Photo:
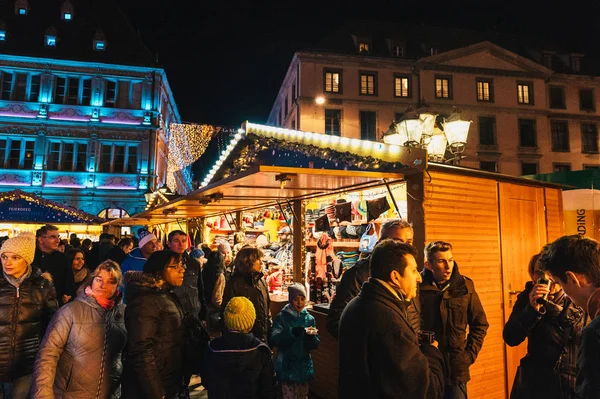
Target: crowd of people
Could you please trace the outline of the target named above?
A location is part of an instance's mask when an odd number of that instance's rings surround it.
[[[141,229],[138,239],[124,238],[117,243],[115,237],[104,233],[98,242],[85,245],[74,236],[61,252],[58,228],[45,225],[33,233],[22,233],[1,243],[0,252],[3,273],[0,279],[0,398],[188,398],[191,377],[198,374],[210,398],[307,398],[314,369],[311,353],[319,347],[320,340],[314,317],[308,312],[306,287],[296,282],[288,287],[288,304],[273,318],[261,250],[251,245],[239,246],[235,257],[225,241],[216,247],[190,248],[187,233],[177,229],[168,235],[165,249],[151,232]],[[327,318],[326,328],[337,341],[339,357],[339,398],[466,398],[469,369],[480,353],[489,324],[472,280],[460,273],[450,242],[434,241],[425,246],[424,268],[420,273],[411,225],[398,219],[384,223],[375,249],[343,274]],[[528,339],[527,355],[522,359],[510,393],[511,398],[600,398],[600,318],[600,243],[588,238],[567,235],[546,246],[529,261],[530,281],[519,295],[503,331],[504,342],[513,347]]]

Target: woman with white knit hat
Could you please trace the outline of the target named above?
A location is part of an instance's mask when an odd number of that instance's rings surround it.
[[[26,398],[30,388],[35,357],[47,326],[58,306],[56,298],[56,292],[52,284],[50,275],[46,273],[42,274],[39,269],[31,267],[35,254],[36,240],[34,233],[23,233],[4,242],[0,250],[0,258],[2,265],[2,274],[0,278],[0,317],[6,318],[0,321],[0,381],[3,398]]]

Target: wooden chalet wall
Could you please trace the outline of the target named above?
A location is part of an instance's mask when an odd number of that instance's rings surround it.
[[[562,197],[562,193],[560,189],[548,188],[544,188],[547,226],[547,241],[551,242],[564,235],[565,230]]]

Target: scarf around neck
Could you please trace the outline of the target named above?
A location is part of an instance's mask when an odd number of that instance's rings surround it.
[[[12,285],[16,288],[19,288],[23,281],[30,276],[32,272],[32,268],[30,264],[29,266],[28,264],[26,272],[19,278],[16,278],[12,276],[8,275],[3,271],[3,274],[6,280]]]
[[[108,310],[112,309],[115,305],[115,300],[105,298],[94,294],[92,289],[90,285],[85,288],[85,294],[94,298],[99,305],[105,309]]]
[[[89,273],[88,269],[84,266],[79,270],[73,270],[74,280],[75,283],[79,283],[83,281],[88,275]]]

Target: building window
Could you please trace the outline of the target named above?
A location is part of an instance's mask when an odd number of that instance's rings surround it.
[[[536,128],[536,121],[533,119],[519,119],[518,121],[519,127],[520,147],[537,147]]]
[[[536,162],[522,162],[522,171],[521,175],[534,175],[538,173],[538,163]]]
[[[559,109],[566,109],[565,94],[564,87],[549,86],[550,104],[550,108]]]
[[[600,165],[583,165],[583,170],[596,170],[600,169]]]
[[[341,110],[329,109],[325,109],[325,134],[337,136],[341,136]]]
[[[551,120],[551,131],[552,147],[552,151],[557,152],[569,152],[570,150],[569,134],[568,129],[568,121],[559,121]]]
[[[571,68],[574,73],[579,73],[581,70],[581,57],[572,55],[570,58],[571,64]]]
[[[392,47],[392,55],[396,57],[404,57],[404,46],[396,45]]]
[[[376,112],[372,111],[360,111],[359,115],[360,117],[361,140],[377,141],[376,128]]]
[[[553,163],[553,172],[570,172],[571,170],[571,164],[567,163]]]
[[[580,110],[591,111],[595,111],[595,107],[594,90],[592,89],[580,89],[579,92],[580,106]]]
[[[4,100],[23,101],[38,101],[40,86],[40,75],[31,75],[26,73],[14,72],[2,72],[2,76],[0,82],[1,88],[0,95],[0,99]]]
[[[56,36],[54,35],[45,35],[45,45],[48,47],[55,47],[56,45]]]
[[[493,89],[493,80],[489,79],[477,79],[477,100],[484,102],[494,102]]]
[[[108,173],[129,173],[134,174],[138,172],[137,161],[137,144],[102,144],[101,147],[100,158],[100,162],[98,166],[98,171]]]
[[[35,141],[22,139],[2,138],[0,141],[0,168],[19,169],[32,169],[34,158],[34,151]]]
[[[517,96],[518,104],[525,104],[532,105],[534,104],[533,91],[533,83],[529,82],[517,82]]]
[[[493,172],[497,172],[497,163],[494,161],[480,161],[480,169],[486,171]]]
[[[496,118],[492,116],[493,117],[479,117],[478,121],[479,133],[479,144],[489,146],[496,146]]]
[[[18,14],[21,15],[27,15],[27,8],[18,8]]]
[[[4,30],[0,30],[0,42],[2,42],[6,40],[6,31]]]
[[[408,76],[396,75],[394,78],[394,96],[400,98],[407,98],[411,97],[410,86],[410,77]]]
[[[358,47],[359,53],[369,53],[370,51],[370,43],[369,43],[365,41],[358,43]]]
[[[377,72],[360,72],[359,75],[360,91],[359,95],[377,96]]]
[[[104,101],[103,105],[106,107],[110,107],[114,108],[116,103],[117,97],[117,81],[107,80],[105,83]]]
[[[58,76],[55,79],[53,103],[75,105],[90,105],[91,93],[91,78],[84,78],[65,76],[66,77]]]
[[[452,99],[452,78],[449,76],[435,76],[435,97],[442,99]]]
[[[598,134],[597,129],[595,124],[591,123],[581,123],[582,145],[582,153],[598,153]]]
[[[99,51],[104,51],[106,48],[106,42],[101,40],[94,40],[94,47],[93,45],[94,50]]]
[[[324,84],[325,92],[332,93],[342,93],[342,70],[324,70]]]
[[[73,17],[72,13],[68,12],[63,12],[62,17],[63,20],[68,21],[72,20],[72,15]]]
[[[87,171],[87,151],[88,147],[87,143],[60,141],[54,141],[50,143],[47,157],[46,168],[48,170],[77,171]]]

